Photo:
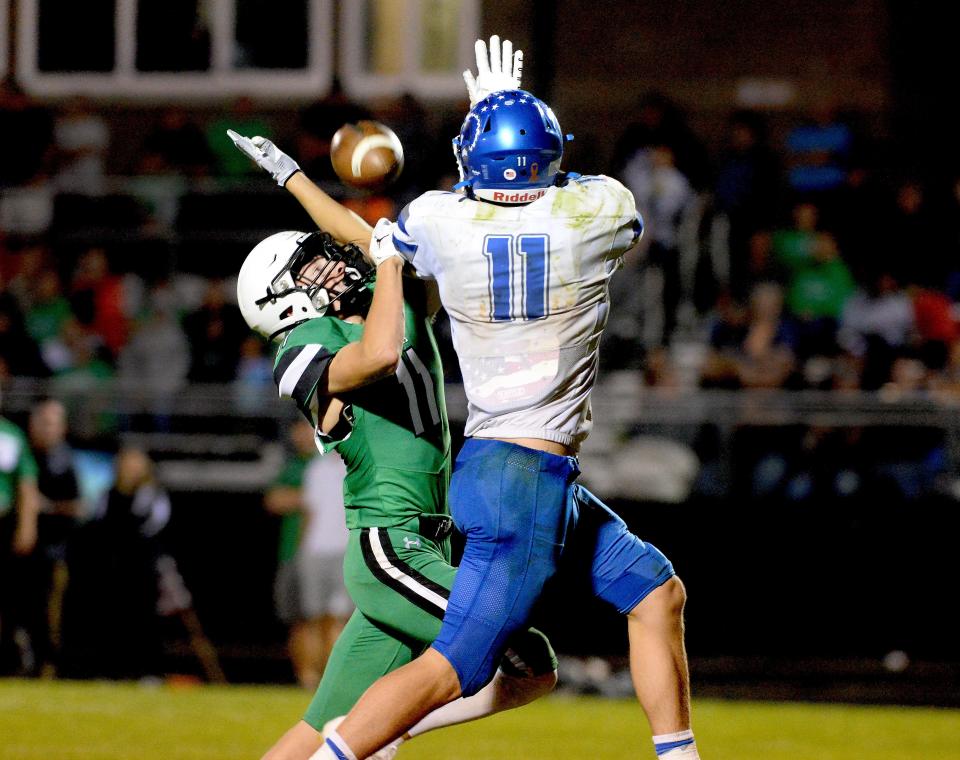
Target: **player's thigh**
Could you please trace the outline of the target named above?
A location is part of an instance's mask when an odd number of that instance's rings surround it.
[[[456,570],[448,561],[445,547],[412,532],[394,528],[365,528],[352,531],[345,561],[345,581],[351,597],[359,610],[371,620],[402,637],[420,642],[424,647],[433,641],[439,630],[447,605]]]
[[[318,731],[331,719],[347,713],[367,688],[380,677],[411,661],[424,648],[420,642],[399,637],[393,632],[376,624],[357,610],[351,616],[336,642],[332,651],[319,686],[303,718],[306,723]]]
[[[662,552],[650,543],[643,541],[629,530],[625,522],[591,492],[581,486],[576,486],[575,493],[579,513],[574,543],[573,567],[589,572],[592,591],[595,595],[613,605],[620,612],[626,614],[651,593],[675,575],[672,564]]]
[[[509,636],[524,625],[544,584],[556,571],[570,521],[570,480],[576,469],[572,460],[497,441],[470,441],[464,446],[451,484],[451,506],[457,523],[467,539],[442,628],[433,646],[450,661],[457,672],[464,695],[475,693],[492,675]]]

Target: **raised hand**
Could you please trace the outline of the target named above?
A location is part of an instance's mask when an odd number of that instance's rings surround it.
[[[299,165],[288,155],[275,146],[270,140],[260,136],[248,138],[228,128],[227,134],[236,147],[272,176],[279,186],[283,187],[286,183],[296,172],[300,171]]]
[[[523,51],[518,49],[514,52],[512,42],[504,39],[502,47],[498,34],[490,37],[489,55],[486,43],[482,40],[476,40],[475,47],[477,70],[476,78],[470,70],[463,71],[463,75],[468,91],[471,107],[491,93],[501,90],[520,89],[523,61]]]

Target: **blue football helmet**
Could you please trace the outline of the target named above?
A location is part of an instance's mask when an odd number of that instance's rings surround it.
[[[464,120],[459,136],[452,141],[462,181],[456,187],[468,187],[475,197],[494,202],[510,204],[526,203],[540,198],[553,183],[559,171],[563,152],[564,137],[556,117],[548,105],[525,90],[505,90],[492,93],[472,107]]]

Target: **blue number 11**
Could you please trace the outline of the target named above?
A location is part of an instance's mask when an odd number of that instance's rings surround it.
[[[524,235],[487,235],[484,241],[484,254],[488,261],[488,282],[490,298],[490,317],[492,321],[531,320],[541,319],[548,314],[549,236],[545,234],[528,234]],[[519,290],[520,303],[516,309],[513,296],[515,278],[519,275]],[[520,257],[519,272],[515,266],[515,257]]]

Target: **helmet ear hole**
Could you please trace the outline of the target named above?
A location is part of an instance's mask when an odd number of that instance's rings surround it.
[[[284,319],[292,315],[293,311],[293,306],[291,305],[281,313],[280,318]]]

